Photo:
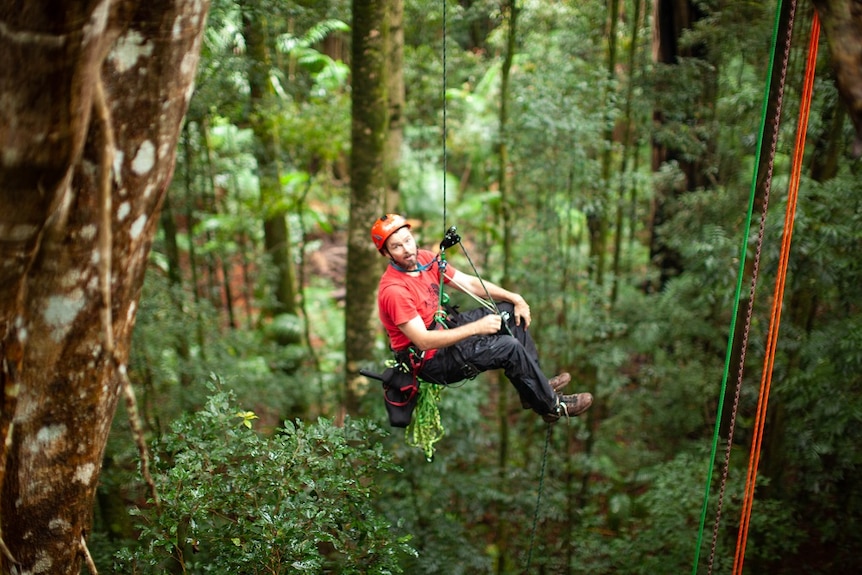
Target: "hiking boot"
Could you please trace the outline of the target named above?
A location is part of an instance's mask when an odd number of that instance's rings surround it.
[[[570,374],[566,372],[563,372],[551,378],[548,382],[554,392],[558,394],[560,390],[568,384],[571,380]],[[523,399],[521,399],[522,407],[525,409],[531,409],[531,406]]]
[[[593,401],[593,397],[589,392],[569,395],[561,395],[559,402],[553,411],[550,413],[543,415],[543,419],[548,423],[552,423],[558,420],[562,417],[575,417],[585,412],[591,405]]]
[[[551,386],[555,393],[557,393],[571,381],[571,377],[569,373],[565,372],[562,372],[549,380],[549,385]]]

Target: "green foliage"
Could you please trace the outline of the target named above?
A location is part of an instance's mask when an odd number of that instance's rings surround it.
[[[296,346],[285,348],[257,330],[232,330],[220,325],[219,315],[207,301],[194,301],[170,285],[164,276],[153,272],[148,276],[138,315],[130,364],[130,378],[144,389],[144,416],[152,421],[156,431],[161,431],[156,421],[170,421],[188,409],[195,409],[203,405],[208,394],[201,382],[205,382],[210,373],[219,373],[224,381],[236,392],[241,401],[260,402],[265,397],[264,405],[255,405],[255,410],[265,410],[268,416],[282,417],[288,414],[302,412],[311,401],[313,391],[307,386],[297,385],[294,379],[286,377],[284,367],[290,366],[289,372],[295,373],[298,359],[307,359],[307,349],[298,358],[293,350]]]
[[[302,319],[296,315],[290,314],[279,314],[273,318],[271,322],[264,327],[265,337],[283,346],[300,343],[303,331]]]
[[[291,34],[284,34],[279,37],[278,42],[278,46],[280,50],[286,53],[290,53],[296,50],[307,49],[316,44],[320,43],[333,32],[346,32],[350,29],[348,25],[341,21],[333,19],[328,19],[315,24],[307,31],[303,37],[299,38]]]
[[[440,387],[429,384],[420,385],[419,395],[411,421],[405,430],[405,440],[408,445],[421,449],[429,463],[433,460],[435,445],[443,436],[445,432],[440,416],[438,405],[440,394]]]
[[[458,193],[458,180],[450,173],[444,174],[432,157],[436,154],[430,150],[425,153],[408,149],[403,155],[401,165],[401,185],[400,194],[402,211],[410,217],[432,222],[440,221],[443,214],[444,186],[443,177],[447,178],[445,184],[447,192],[447,204],[450,198],[456,198]],[[412,136],[413,130],[407,130],[408,137]],[[435,234],[440,232],[439,228],[433,230]]]
[[[506,33],[495,1],[449,2],[447,46],[447,174],[442,171],[442,3],[417,0],[405,4],[405,105],[400,208],[428,224],[417,229],[424,245],[437,244],[446,181],[449,224],[457,225],[482,276],[500,281],[504,230],[513,239],[507,278],[533,307],[533,328],[545,370],[573,372],[571,391],[592,390],[597,400],[586,416],[552,430],[547,461],[542,459],[546,427],[532,413],[521,411],[510,385],[487,374],[441,394],[440,417],[445,430],[430,465],[399,429],[385,438],[370,429],[387,419],[377,386],[364,399],[369,421],[350,422],[344,430],[305,422],[338,409],[343,385],[344,313],[329,277],[306,277],[304,297],[317,362],[312,369],[304,348],[278,346],[274,341],[297,326],[227,329],[220,303],[199,279],[199,300],[169,284],[153,265],[140,306],[130,372],[140,389],[149,431],[160,438],[158,468],[166,515],[147,507],[143,544],[124,554],[142,568],[180,556],[192,572],[251,572],[280,553],[295,560],[294,571],[351,573],[372,550],[381,570],[414,574],[521,573],[528,551],[537,572],[600,574],[690,572],[705,481],[714,499],[719,475],[705,477],[730,322],[741,240],[756,230],[743,230],[767,59],[771,3],[699,2],[705,19],[679,41],[699,56],[656,68],[649,61],[648,29],[642,29],[634,70],[618,58],[618,73],[607,77],[606,2],[522,2],[510,89],[508,130],[499,133],[499,68]],[[836,177],[820,183],[803,179],[763,461],[752,520],[747,567],[757,573],[850,573],[860,549],[860,474],[862,339],[860,320],[862,197],[858,167],[841,158]],[[191,233],[178,235],[181,251],[196,246],[209,263],[246,252],[259,278],[268,273],[261,251],[261,216],[272,206],[289,212],[294,238],[309,253],[323,244],[320,233],[344,228],[350,215],[344,192],[351,117],[347,67],[320,50],[323,34],[343,35],[350,4],[342,1],[258,2],[244,6],[266,22],[272,38],[271,101],[255,112],[277,136],[282,150],[280,188],[266,208],[260,204],[243,47],[238,4],[219,1],[214,4],[187,135],[189,156],[179,155],[172,199],[188,201]],[[727,571],[735,543],[743,473],[752,424],[779,243],[793,127],[785,121],[774,171],[772,199],[716,558],[717,571]],[[140,500],[142,491],[131,468],[135,450],[123,432],[112,437],[101,491]],[[595,252],[617,239],[608,223],[619,205],[627,218],[618,276],[595,277]],[[680,257],[682,272],[655,291],[657,272],[649,257],[655,233]],[[497,155],[501,138],[507,144],[514,191],[510,206],[501,206]],[[202,413],[183,415],[208,401],[203,382],[210,372],[220,373],[239,401],[218,394]],[[672,146],[679,160],[651,167],[651,144]],[[630,43],[632,2],[620,6],[619,45]],[[809,139],[826,139],[833,123],[826,113],[811,120]],[[816,109],[835,107],[835,89],[818,84]],[[298,421],[270,437],[255,432],[296,416]],[[686,190],[688,161],[699,168],[698,190]],[[623,144],[625,113],[634,121],[633,148]],[[653,230],[652,209],[663,201],[665,223]],[[116,542],[96,536],[93,548],[105,556]],[[785,97],[786,117],[795,114],[795,84]],[[163,237],[153,261],[168,271]],[[498,224],[504,207],[514,215],[509,231]],[[708,507],[705,558],[716,503]],[[96,522],[116,523],[107,509],[99,509]],[[453,265],[470,272],[464,256],[452,253]],[[349,503],[333,510],[321,494]],[[381,337],[372,362],[388,354]],[[543,501],[535,507],[543,463]],[[618,282],[617,299],[610,298],[611,280]],[[631,111],[623,108],[631,81]],[[296,223],[313,225],[307,236]]]
[[[115,568],[121,573],[160,573],[177,563],[184,573],[226,572],[239,573],[301,573],[386,574],[403,572],[399,565],[402,557],[413,553],[405,537],[394,537],[373,504],[380,491],[372,479],[376,473],[398,473],[379,442],[381,431],[371,424],[349,421],[340,429],[324,418],[312,426],[296,420],[269,437],[253,430],[254,413],[238,409],[232,394],[216,388],[203,410],[180,417],[154,446],[154,470],[161,506],[150,505],[139,510],[141,534],[138,547],[119,554]]]
[[[557,217],[552,213],[574,208],[586,213],[604,210],[603,190],[596,189],[599,176],[598,152],[603,148],[602,137],[608,108],[600,101],[605,80],[603,72],[590,59],[598,48],[592,41],[592,23],[579,6],[566,10],[560,5],[547,5],[527,14],[523,20],[536,25],[521,31],[524,36],[523,47],[516,61],[518,67],[511,81],[509,143],[513,162],[518,166],[518,194],[535,206],[529,215],[543,228]],[[545,65],[548,60],[557,62],[552,71]]]

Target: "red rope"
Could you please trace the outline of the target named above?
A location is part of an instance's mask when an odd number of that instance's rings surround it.
[[[813,18],[808,51],[808,58],[799,114],[793,160],[784,225],[784,229],[767,340],[767,344],[756,415],[754,435],[750,449],[749,464],[741,515],[739,531],[732,575],[741,575],[747,540],[759,461],[768,400],[772,379],[789,255],[796,210],[802,163],[814,82],[820,27],[816,11]]]

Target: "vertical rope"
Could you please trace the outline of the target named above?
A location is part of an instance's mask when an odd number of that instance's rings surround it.
[[[447,219],[447,173],[448,169],[447,162],[447,62],[447,8],[448,0],[443,0],[443,22],[442,30],[443,34],[442,43],[442,107],[443,118],[442,135],[443,197],[443,235],[448,228]]]
[[[718,503],[714,525],[708,570],[708,575],[712,573],[715,553],[731,455],[745,362],[760,264],[766,219],[768,211],[777,145],[781,114],[794,27],[797,2],[793,0],[791,6],[789,15],[777,98],[776,109],[767,170],[764,187],[764,197],[754,261],[752,278],[743,339],[737,373],[734,401],[730,417],[728,441],[726,447],[719,492]],[[756,184],[756,170],[752,186]],[[717,420],[716,429],[717,434],[719,422]],[[780,16],[780,7],[776,16]]]
[[[529,572],[531,563],[535,537],[538,522],[538,518],[543,490],[545,471],[548,451],[552,429],[552,424],[548,423],[540,473],[537,500],[534,515],[529,548],[525,572]]]
[[[782,0],[778,0],[770,52],[770,59],[763,100],[761,123],[757,147],[755,167],[752,178],[747,215],[740,249],[739,266],[725,360],[711,450],[692,573],[696,575],[699,561],[709,500],[709,496],[716,456],[725,395],[729,376],[733,344],[740,304],[742,284],[745,270],[746,258],[758,177],[758,165],[763,152],[762,148],[775,58],[782,6]],[[749,295],[734,402],[722,476],[708,567],[708,573],[712,574],[712,569],[730,457],[744,363],[749,335],[767,212],[783,97],[796,4],[796,0],[792,1],[776,107],[775,122],[773,129],[763,203]]]
[[[800,182],[803,157],[812,97],[820,30],[820,23],[816,11],[812,21],[808,52],[808,59],[797,127],[792,170],[789,186],[781,249],[773,299],[771,316],[767,340],[767,350],[763,369],[755,422],[755,431],[750,450],[749,464],[733,569],[733,575],[741,574],[742,570],[759,463],[769,395],[770,391],[779,331],[782,305]]]

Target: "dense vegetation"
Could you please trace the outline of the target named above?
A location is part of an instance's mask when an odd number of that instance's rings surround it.
[[[429,0],[404,1],[404,108],[399,211],[417,220],[422,243],[436,245],[446,224],[459,226],[471,259],[452,254],[452,265],[516,287],[532,306],[535,335],[547,372],[571,371],[574,389],[593,391],[597,401],[587,416],[548,428],[520,406],[508,384],[492,373],[443,392],[440,407],[445,433],[432,464],[388,427],[380,394],[373,384],[357,413],[343,413],[345,244],[350,207],[347,162],[350,141],[349,2],[327,1],[218,0],[213,5],[195,93],[182,137],[176,173],[150,264],[135,333],[130,374],[139,391],[159,504],[140,477],[138,455],[122,415],[117,417],[105,463],[91,548],[101,569],[124,573],[521,573],[529,561],[531,572],[609,574],[683,573],[692,569],[716,419],[726,440],[737,367],[731,364],[724,413],[718,412],[743,241],[754,251],[758,227],[745,228],[775,7],[772,2],[696,2],[699,18],[678,40],[686,56],[666,65],[650,59],[651,16],[643,2],[520,2],[515,20],[508,3],[474,0],[447,5],[447,170],[444,189],[440,138],[443,115],[442,3]],[[862,437],[862,290],[862,189],[859,161],[847,156],[851,134],[832,84],[828,60],[820,59],[766,427],[745,563],[748,573],[855,573],[862,552],[859,443]],[[728,572],[733,556],[779,251],[804,57],[799,38],[793,45],[732,453],[714,555],[714,570]],[[698,573],[707,571],[724,448],[719,446]],[[796,35],[805,39],[812,8],[800,5]],[[386,360],[386,344],[377,332],[371,369]],[[501,92],[510,106],[501,128]],[[504,56],[515,46],[509,71]],[[666,161],[651,165],[659,149]]]

